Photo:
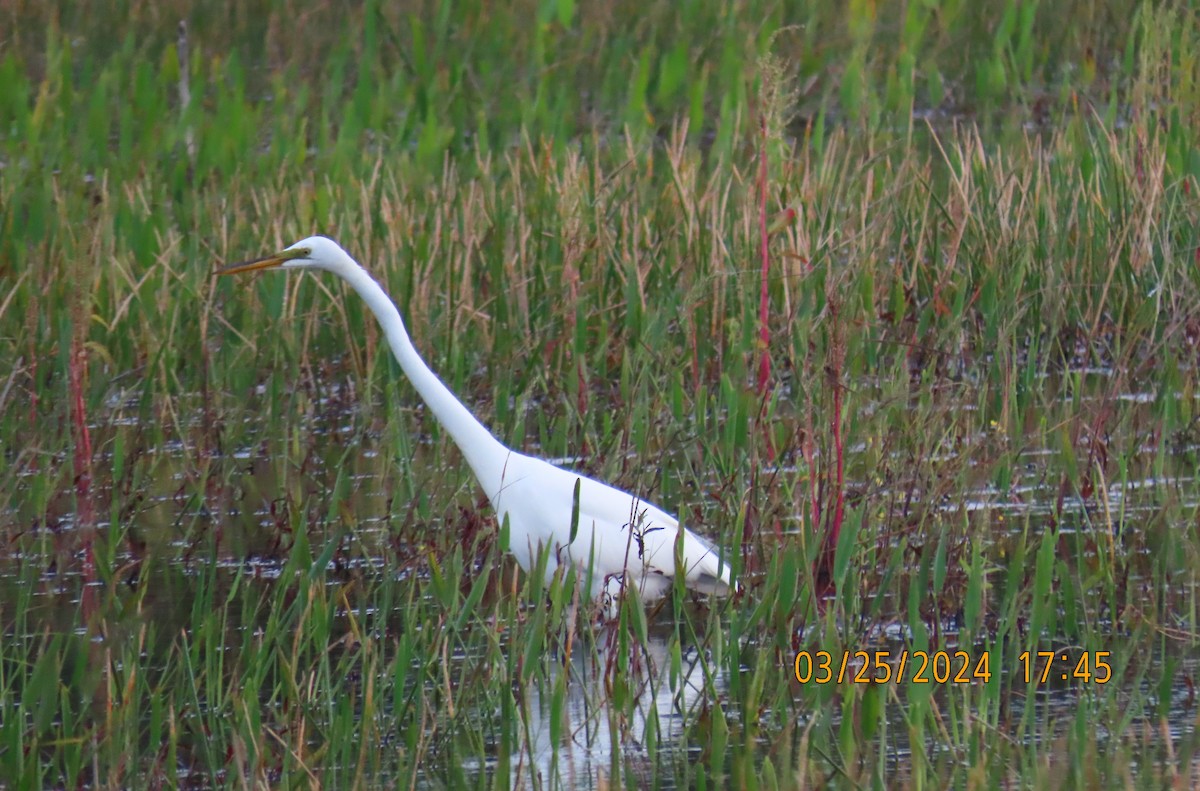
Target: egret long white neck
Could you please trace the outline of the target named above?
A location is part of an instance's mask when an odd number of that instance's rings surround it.
[[[445,427],[463,453],[476,475],[482,479],[487,460],[496,458],[498,452],[506,449],[451,392],[421,358],[412,343],[396,306],[383,289],[368,272],[351,259],[353,265],[337,272],[357,291],[375,314],[385,332],[392,351],[409,380],[438,419]]]

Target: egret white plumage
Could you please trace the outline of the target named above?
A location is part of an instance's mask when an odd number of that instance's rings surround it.
[[[635,581],[643,600],[659,598],[669,590],[678,572],[688,588],[722,595],[731,589],[730,569],[717,550],[658,507],[624,491],[510,449],[493,436],[433,373],[414,348],[398,309],[375,279],[332,239],[314,235],[272,255],[228,266],[219,271],[220,275],[268,269],[320,269],[340,276],[363,298],[380,323],[395,357],[410,381],[461,450],[502,523],[508,521],[509,550],[525,572],[533,568],[542,547],[548,548],[547,576],[552,576],[560,564],[575,563],[583,580],[590,581],[590,596],[615,595],[628,581]]]

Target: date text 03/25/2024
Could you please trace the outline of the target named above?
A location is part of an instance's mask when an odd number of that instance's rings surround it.
[[[795,655],[793,671],[796,679],[800,684],[855,683],[888,683],[892,681],[918,683],[988,683],[993,671],[990,652],[946,651],[890,651],[853,652],[801,651]],[[1016,671],[1025,683],[1046,683],[1054,681],[1104,684],[1111,680],[1113,672],[1109,661],[1110,651],[1086,651],[1073,654],[1065,651],[1024,651],[1019,656]]]

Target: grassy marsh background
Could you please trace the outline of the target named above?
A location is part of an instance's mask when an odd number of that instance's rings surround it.
[[[1159,787],[1195,783],[1196,771],[1198,254],[1200,31],[1187,5],[1126,3],[605,3],[288,3],[6,4],[0,8],[0,483],[0,781],[7,788],[264,785],[761,787],[858,786]],[[316,231],[338,239],[389,287],[427,361],[502,439],[646,494],[728,548],[747,592],[733,603],[675,601],[647,620],[635,606],[599,636],[569,624],[569,592],[519,574],[495,550],[488,514],[459,455],[404,382],[363,305],[332,280],[306,276],[216,282],[213,265],[269,252]],[[794,652],[908,649],[989,651],[992,678],[973,684],[805,684],[791,678]],[[1114,652],[1111,683],[1025,681],[1021,652]],[[767,157],[771,389],[758,394],[759,155]],[[535,724],[544,712],[551,754],[589,734],[591,762],[546,762]],[[847,505],[837,547],[823,547],[840,493]],[[591,671],[561,661],[569,647],[597,660]]]

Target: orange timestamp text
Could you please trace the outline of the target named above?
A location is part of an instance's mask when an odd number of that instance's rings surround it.
[[[794,662],[794,675],[799,684],[858,683],[886,684],[890,682],[933,683],[937,684],[987,682],[991,679],[990,652],[984,651],[975,656],[966,651],[884,651],[861,651],[850,652],[806,651],[797,652]]]
[[[1053,680],[1065,682],[1076,682],[1104,684],[1112,679],[1113,671],[1109,660],[1113,652],[1101,650],[1085,651],[1074,654],[1066,650],[1060,651],[1040,650],[1035,652],[1023,651],[1018,658],[1025,684],[1044,684]]]

